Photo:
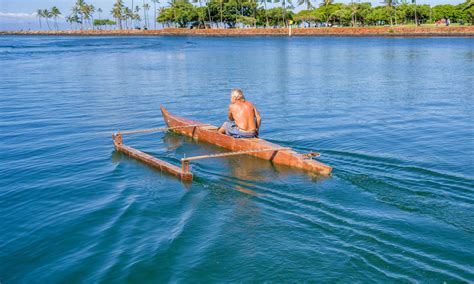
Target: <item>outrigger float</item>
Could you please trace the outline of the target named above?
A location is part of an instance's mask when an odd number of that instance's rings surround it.
[[[219,134],[217,131],[218,127],[183,118],[169,113],[165,107],[161,105],[161,112],[168,127],[162,128],[157,128],[120,132],[114,133],[112,136],[115,149],[164,172],[170,173],[184,181],[192,181],[193,175],[189,169],[189,162],[202,159],[217,158],[239,155],[251,155],[263,159],[268,160],[276,164],[284,165],[325,176],[329,176],[333,168],[313,159],[313,157],[319,156],[319,153],[315,152],[304,154],[300,154],[290,148],[283,147],[259,138],[241,138],[237,139],[227,135]],[[170,131],[187,136],[191,137],[196,140],[205,142],[219,146],[231,150],[231,152],[191,157],[186,157],[181,159],[181,167],[176,166],[167,162],[156,158],[143,152],[123,144],[123,135],[155,132],[157,131]]]

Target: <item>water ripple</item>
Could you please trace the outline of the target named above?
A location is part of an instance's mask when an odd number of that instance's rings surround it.
[[[473,265],[474,213],[472,68],[468,60],[473,51],[471,38],[294,38],[108,37],[1,37],[0,42],[0,264],[0,281],[5,282],[171,282],[223,282],[307,282],[316,279],[322,282],[473,282]],[[113,131],[164,126],[159,108],[162,103],[174,113],[217,126],[226,119],[230,88],[240,87],[263,115],[261,134],[267,140],[302,152],[321,151],[321,161],[334,167],[333,177],[323,178],[247,156],[192,162],[194,178],[193,184],[186,184],[113,150],[111,135]],[[182,157],[221,152],[226,150],[174,134],[157,133],[124,137],[125,143],[178,166]]]

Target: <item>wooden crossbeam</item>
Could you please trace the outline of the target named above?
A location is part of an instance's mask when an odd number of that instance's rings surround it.
[[[189,162],[195,160],[214,158],[218,158],[231,156],[247,154],[265,152],[275,152],[280,151],[293,150],[290,148],[271,148],[269,149],[245,150],[241,151],[236,151],[223,153],[206,155],[196,156],[192,157],[184,158],[181,159],[182,163],[182,167],[181,170],[184,174],[189,173]]]
[[[293,150],[290,148],[285,148],[281,147],[283,148],[276,148],[262,149],[250,150],[236,151],[223,153],[206,155],[182,158],[181,160],[184,161],[190,161],[203,159],[216,158],[226,157],[231,156],[247,154],[254,153],[267,152],[271,152],[282,151]]]

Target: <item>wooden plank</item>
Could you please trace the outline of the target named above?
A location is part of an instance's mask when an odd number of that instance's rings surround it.
[[[269,152],[275,152],[289,150],[293,150],[290,148],[272,148],[268,149],[264,149],[250,150],[236,151],[223,153],[206,155],[197,156],[184,158],[180,159],[183,161],[190,161],[202,159],[217,158],[226,157],[231,156],[248,154],[252,153]]]
[[[115,149],[126,154],[131,157],[136,159],[152,167],[160,170],[160,171],[169,173],[174,175],[184,181],[192,181],[193,175],[190,171],[184,172],[181,168],[164,161],[156,158],[143,152],[136,149],[123,144],[120,135],[114,135],[113,137],[114,141]]]

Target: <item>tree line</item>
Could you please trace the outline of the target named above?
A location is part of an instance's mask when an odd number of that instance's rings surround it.
[[[70,24],[71,28],[80,29],[89,28],[115,26],[120,29],[128,29],[140,27],[147,29],[150,27],[150,17],[149,16],[151,5],[147,1],[143,0],[135,6],[133,0],[131,2],[131,7],[126,7],[123,2],[123,0],[117,0],[109,14],[116,20],[102,19],[103,10],[100,8],[96,9],[94,5],[86,3],[86,0],[77,0],[69,15],[65,17],[66,22]],[[40,28],[42,28],[42,18],[47,23],[48,29],[52,29],[49,23],[50,18],[54,18],[54,24],[53,28],[58,29],[57,18],[61,13],[57,7],[54,7],[49,10],[47,9],[41,9],[37,10],[36,14],[39,20]],[[159,2],[159,0],[151,0],[154,5],[154,17],[151,21],[154,21],[154,27],[156,30],[156,20],[158,11],[156,6]],[[98,18],[93,18],[97,15],[98,13]]]
[[[157,8],[158,0],[151,0],[153,7],[146,1],[131,0],[131,7],[126,6],[123,0],[116,0],[110,13],[114,20],[102,19],[103,10],[85,2],[85,0],[77,0],[69,15],[64,18],[74,28],[78,29],[114,26],[119,29],[151,28],[150,21],[153,25],[156,30],[156,24],[160,23],[167,27],[226,28],[233,28],[237,26],[270,27],[282,27],[291,24],[308,27],[317,26],[335,26],[397,25],[433,23],[442,19],[449,19],[451,23],[474,24],[474,0],[468,0],[458,5],[449,4],[432,6],[416,4],[416,0],[383,0],[384,5],[372,7],[371,3],[336,3],[332,0],[323,0],[319,3],[314,3],[310,0],[171,0],[166,7]],[[61,13],[56,6],[49,9],[40,9],[36,11],[42,29],[44,19],[48,29],[54,28],[58,29],[57,19]],[[306,8],[298,13],[294,12],[295,4]],[[271,4],[272,8],[267,7]]]
[[[458,5],[449,5],[451,4],[433,6],[427,5],[417,5],[414,0],[406,1],[384,0],[385,6],[372,7],[370,3],[331,4],[326,4],[314,9],[304,10],[293,16],[295,21],[309,25],[319,23],[323,23],[327,25],[331,25],[335,24],[344,26],[367,25],[383,25],[387,24],[394,25],[399,25],[433,23],[442,19],[449,19],[453,23],[467,24],[468,23],[473,24],[474,14],[474,0],[468,0]]]

